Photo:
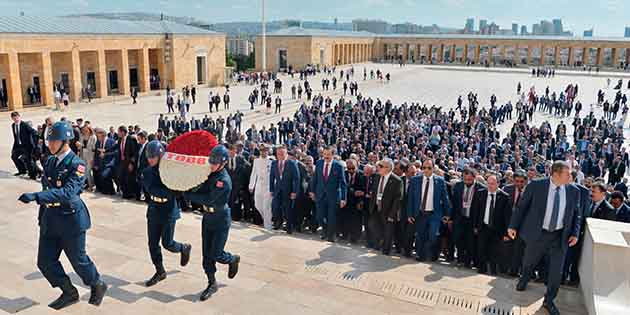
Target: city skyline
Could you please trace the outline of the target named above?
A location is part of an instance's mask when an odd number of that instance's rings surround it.
[[[439,0],[428,2],[417,0],[359,0],[340,4],[334,0],[305,1],[276,0],[267,2],[267,20],[294,19],[331,22],[336,18],[342,23],[347,23],[357,19],[380,19],[392,24],[411,23],[422,25],[437,25],[449,28],[463,28],[467,18],[473,18],[477,21],[486,20],[494,22],[503,29],[511,29],[512,23],[527,25],[529,30],[533,24],[538,23],[542,20],[562,19],[565,29],[573,31],[577,35],[588,29],[593,28],[598,36],[623,37],[625,29],[629,23],[624,15],[630,8],[630,2],[618,0],[588,1],[578,1],[561,0],[550,2],[542,0],[522,1],[502,0],[484,0],[480,1],[460,0]],[[189,16],[212,23],[256,21],[260,18],[260,1],[244,0],[218,1],[205,0],[185,1],[155,1],[139,0],[132,2],[121,0],[112,0],[105,2],[98,2],[94,0],[61,0],[54,2],[43,0],[28,0],[19,2],[7,0],[0,0],[0,10],[3,15],[18,15],[23,11],[25,15],[36,16],[54,16],[70,14],[125,12],[137,12],[162,13],[174,16]],[[540,7],[545,7],[545,15],[540,15]]]

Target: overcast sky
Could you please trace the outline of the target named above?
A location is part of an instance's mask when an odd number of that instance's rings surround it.
[[[531,25],[543,19],[562,18],[565,28],[580,36],[585,29],[595,28],[595,36],[623,36],[625,25],[630,26],[630,0],[434,0],[266,0],[268,20],[293,19],[331,21],[336,17],[341,22],[348,22],[356,18],[366,18],[381,19],[394,23],[411,22],[423,25],[437,24],[443,26],[463,28],[466,18],[474,16],[477,29],[480,18],[494,21],[503,28],[511,28],[511,23],[526,24],[531,32]],[[72,0],[0,0],[0,15],[18,15],[20,11],[33,16],[49,16],[80,13],[139,11],[181,16],[190,16],[210,22],[255,21],[260,18],[260,0]]]

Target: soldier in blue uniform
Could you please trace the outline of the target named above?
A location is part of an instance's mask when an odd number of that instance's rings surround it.
[[[215,276],[216,270],[216,263],[229,264],[228,279],[236,277],[241,256],[230,254],[223,249],[228,238],[228,234],[231,223],[230,209],[227,204],[232,187],[231,179],[224,168],[229,158],[228,151],[223,145],[217,145],[210,153],[209,161],[211,173],[205,182],[191,191],[183,193],[185,198],[195,203],[201,204],[204,213],[202,223],[203,267],[208,279],[208,287],[200,294],[200,300],[205,301],[218,289]]]
[[[156,269],[156,273],[145,283],[147,287],[153,286],[166,278],[166,273],[163,265],[163,261],[159,243],[162,239],[162,246],[169,251],[175,253],[180,253],[180,266],[186,266],[190,260],[191,245],[178,243],[174,239],[174,233],[176,220],[180,218],[180,209],[175,192],[167,188],[161,181],[159,171],[159,164],[161,157],[165,151],[161,142],[154,140],[146,145],[145,152],[148,161],[149,167],[145,168],[142,175],[143,179],[142,183],[148,203],[147,218],[148,242],[151,259]]]
[[[79,294],[64,270],[59,258],[63,249],[73,268],[85,284],[91,287],[90,305],[100,305],[107,289],[107,285],[102,281],[94,264],[86,253],[86,232],[91,226],[90,216],[86,206],[80,197],[86,179],[84,173],[86,169],[85,163],[71,151],[68,141],[74,138],[73,128],[66,122],[57,122],[50,129],[47,135],[48,147],[51,153],[44,166],[44,173],[42,180],[43,192],[25,193],[18,198],[23,203],[37,202],[40,206],[38,218],[40,229],[38,251],[37,266],[52,287],[59,287],[62,291],[62,295],[48,306],[54,309],[59,310],[79,301]]]

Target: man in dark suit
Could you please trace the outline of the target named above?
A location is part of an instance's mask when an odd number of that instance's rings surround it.
[[[245,193],[248,189],[249,183],[249,179],[251,172],[251,165],[242,155],[238,154],[236,145],[229,145],[229,159],[227,165],[228,173],[232,181],[232,189],[228,203],[230,207],[233,220],[240,221],[243,216],[243,204]]]
[[[364,191],[366,192],[363,201],[362,225],[363,225],[365,229],[366,239],[366,246],[369,248],[375,248],[376,245],[373,240],[372,233],[369,226],[370,218],[370,207],[371,201],[374,197],[371,192],[377,188],[374,188],[378,174],[375,173],[375,166],[368,164],[363,166],[364,184],[365,186]]]
[[[596,165],[592,168],[591,173],[592,174],[594,178],[604,178],[606,174],[606,168],[604,167],[605,163],[605,161],[603,160],[599,160]]]
[[[445,181],[442,177],[437,176],[433,174],[433,169],[434,165],[432,160],[425,160],[422,165],[423,175],[413,177],[410,182],[407,206],[408,221],[416,226],[416,260],[423,261],[426,259],[437,260],[434,254],[436,244],[441,224],[449,221],[451,214],[451,208]]]
[[[476,258],[476,246],[477,248],[476,236],[473,232],[473,215],[471,208],[473,197],[477,191],[484,189],[483,185],[475,181],[476,175],[476,171],[470,167],[463,170],[463,181],[457,182],[454,186],[452,190],[453,220],[452,218],[454,236],[449,245],[457,248],[457,263],[463,265],[467,268],[471,268],[471,264]]]
[[[353,159],[346,160],[347,202],[346,208],[340,210],[340,221],[341,231],[344,237],[352,243],[356,243],[361,236],[362,228],[361,220],[364,205],[363,200],[365,193],[365,180],[362,173],[358,169],[358,162]]]
[[[138,165],[136,173],[136,183],[137,187],[139,187],[136,191],[136,200],[141,201],[143,193],[142,179],[142,175],[145,168],[149,166],[148,161],[146,156],[145,147],[148,142],[148,136],[146,131],[142,130],[142,131],[138,132],[137,136],[138,146],[138,154],[137,165]]]
[[[626,168],[625,164],[621,162],[621,155],[617,154],[612,164],[610,165],[609,170],[609,179],[608,181],[609,185],[615,185],[621,181],[625,174]]]
[[[564,285],[568,278],[570,285],[577,285],[579,281],[578,265],[581,254],[582,246],[584,235],[587,213],[590,212],[592,199],[591,194],[591,190],[583,185],[577,182],[577,170],[572,170],[571,175],[574,187],[577,187],[580,193],[580,207],[583,218],[580,229],[580,234],[578,238],[578,243],[574,246],[569,248],[563,266],[563,272],[561,282]]]
[[[345,208],[347,200],[346,196],[347,192],[347,185],[345,177],[345,172],[342,165],[338,161],[333,160],[334,150],[333,146],[328,146],[323,151],[323,159],[317,161],[312,181],[312,187],[311,198],[315,201],[318,221],[323,228],[322,233],[322,239],[326,239],[330,242],[334,242],[337,231],[337,213],[338,209]]]
[[[617,191],[621,191],[625,198],[627,198],[628,197],[627,192],[628,194],[627,178],[622,178],[622,180],[618,183],[615,185],[614,190]]]
[[[135,198],[137,189],[136,179],[137,163],[138,146],[136,138],[128,134],[128,129],[124,126],[120,126],[118,130],[118,137],[119,135],[117,146],[118,149],[117,156],[118,161],[117,180],[118,185],[122,193],[122,198],[129,199]]]
[[[100,128],[96,128],[95,131],[97,137],[96,148],[93,167],[96,189],[99,193],[110,195],[114,195],[115,191],[113,183],[113,177],[115,176],[116,164],[116,157],[117,153],[115,141],[107,136],[105,130]]]
[[[402,193],[403,188],[401,179],[393,173],[394,164],[391,159],[386,158],[377,163],[377,171],[379,175],[376,181],[376,189],[372,193],[375,198],[373,198],[370,207],[371,218],[370,223],[370,228],[373,232],[375,244],[381,244],[382,253],[389,256],[396,225],[399,216]]]
[[[295,202],[299,189],[300,182],[297,164],[293,161],[287,159],[287,148],[284,146],[279,146],[276,150],[276,160],[271,163],[270,180],[270,191],[272,195],[273,228],[276,230],[281,229],[282,223],[286,221],[286,230],[290,235],[293,231],[295,222],[294,209]]]
[[[11,117],[13,121],[12,128],[14,141],[11,154],[11,157],[18,171],[14,176],[19,176],[27,173],[31,179],[36,179],[36,174],[35,167],[32,156],[33,151],[35,147],[35,139],[38,133],[29,124],[21,120],[21,115],[17,112],[12,112]]]
[[[618,191],[615,191],[611,194],[610,203],[613,208],[612,212],[610,216],[612,217],[614,221],[626,223],[630,223],[630,208],[625,203],[625,199],[622,193]]]
[[[476,191],[472,203],[471,208],[473,216],[473,226],[474,234],[477,235],[478,273],[487,273],[489,264],[490,274],[496,275],[499,262],[499,249],[500,243],[506,235],[507,223],[505,219],[508,212],[511,212],[508,195],[498,188],[498,181],[495,175],[490,175],[487,179],[487,187]]]
[[[398,249],[403,256],[407,257],[411,257],[415,231],[415,227],[413,224],[409,223],[406,209],[409,196],[408,192],[410,180],[416,175],[417,168],[412,164],[407,166],[404,176],[401,179],[403,187],[401,202],[401,209],[397,229],[398,237],[397,243]]]
[[[522,260],[524,253],[525,244],[521,238],[519,237],[513,240],[510,239],[503,242],[504,249],[503,254],[504,268],[510,276],[517,277],[521,268]],[[528,181],[526,172],[518,171],[513,174],[513,184],[505,186],[503,190],[508,194],[510,207],[511,211],[508,212],[506,216],[506,221],[508,224],[511,220],[511,216],[516,209]]]
[[[588,212],[584,214],[584,217],[592,217],[598,219],[610,220],[614,220],[614,215],[613,208],[610,204],[606,199],[607,193],[607,189],[606,185],[602,182],[596,182],[591,185],[591,195],[592,205]]]
[[[524,291],[535,267],[543,256],[547,254],[547,290],[542,306],[552,315],[559,315],[559,311],[553,302],[557,294],[561,281],[563,261],[569,247],[576,246],[579,237],[582,218],[579,189],[573,185],[569,184],[571,180],[570,167],[565,161],[555,161],[552,166],[550,178],[532,181],[525,190],[516,210],[512,216],[508,232],[510,238],[515,239],[518,233],[526,243],[522,274],[516,287],[517,291]]]

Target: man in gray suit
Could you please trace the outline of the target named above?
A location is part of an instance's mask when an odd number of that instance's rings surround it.
[[[552,315],[560,314],[553,301],[557,295],[561,280],[563,261],[569,247],[575,246],[578,240],[582,216],[580,204],[580,193],[578,188],[571,184],[570,166],[565,161],[555,161],[552,166],[550,178],[535,180],[528,184],[518,205],[512,216],[508,231],[509,238],[515,239],[518,232],[526,244],[523,262],[523,272],[516,287],[516,291],[524,291],[534,268],[544,255],[548,255],[548,269],[547,289],[542,306]]]

